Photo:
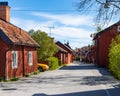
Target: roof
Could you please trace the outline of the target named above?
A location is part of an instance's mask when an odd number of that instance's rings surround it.
[[[67,53],[67,51],[62,48],[58,45],[57,46],[59,51]]]
[[[73,51],[69,45],[65,44],[63,45],[71,51]]]
[[[73,52],[73,50],[66,45],[61,43],[62,42],[58,41],[55,43],[58,44],[58,43],[65,47],[67,49],[71,52]]]
[[[33,38],[29,36],[28,32],[27,32],[16,26],[8,22],[1,19],[0,20],[0,36],[6,43],[10,44],[21,45],[28,46],[39,47],[39,44],[34,40],[33,39]]]
[[[114,26],[119,25],[120,23],[120,21],[118,21],[118,22],[105,29],[97,33],[93,39],[94,40],[100,35],[104,33],[108,30]]]

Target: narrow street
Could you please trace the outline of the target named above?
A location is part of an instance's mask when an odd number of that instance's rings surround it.
[[[79,62],[75,62],[65,67],[58,69],[60,70],[42,72],[41,74],[32,76],[27,78],[27,77],[22,78],[19,80],[15,82],[0,82],[0,96],[120,96],[120,82],[114,79],[106,70],[102,68],[97,68],[93,66],[95,65],[90,64],[86,64]]]

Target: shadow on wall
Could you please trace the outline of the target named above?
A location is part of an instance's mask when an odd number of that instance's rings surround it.
[[[105,90],[99,90],[89,91],[81,92],[69,93],[61,94],[57,94],[49,95],[42,93],[38,94],[40,93],[32,95],[33,96],[120,96],[120,85],[119,85],[116,87],[111,89],[107,89],[107,93],[105,88]]]

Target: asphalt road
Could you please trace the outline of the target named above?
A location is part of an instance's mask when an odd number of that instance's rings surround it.
[[[22,78],[18,81],[14,82],[0,82],[0,96],[120,96],[120,81],[118,81],[111,76],[106,70],[102,68],[97,68],[93,66],[95,65],[89,64],[84,64],[79,62],[75,62],[65,67],[58,69],[60,70],[48,71],[44,72],[38,75],[35,75],[27,78]]]

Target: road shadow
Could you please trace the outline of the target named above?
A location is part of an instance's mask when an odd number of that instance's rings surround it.
[[[43,93],[40,93],[36,94],[31,95],[33,96],[50,96],[48,95]]]
[[[92,64],[83,63],[78,61],[76,61],[71,64],[69,65],[68,63],[68,66],[61,67],[59,70],[87,70],[96,69],[96,67]]]
[[[105,76],[106,75],[111,75],[109,71],[107,69],[98,67],[93,64],[83,63],[84,62],[75,61],[75,63],[74,61],[72,65],[65,66],[60,68],[59,70],[98,70],[101,74]]]
[[[88,70],[92,72],[92,71],[94,72],[99,72],[96,74],[100,74],[98,76],[96,75],[94,76],[95,73],[93,73],[93,76],[85,76],[87,75],[83,76],[85,75],[76,77],[73,78],[77,78],[72,81],[73,82],[77,82],[78,84],[85,85],[90,85],[91,86],[105,84],[116,84],[118,81],[112,76],[108,70],[104,68],[100,68],[95,66],[92,64],[85,64],[81,62],[76,62],[71,65],[66,66],[59,69],[60,70],[83,70],[87,71]],[[92,70],[97,70],[95,71]],[[77,79],[80,78],[82,79]],[[68,76],[67,78],[69,78]]]
[[[69,93],[59,94],[54,94],[50,95],[42,93],[38,93],[31,95],[34,96],[120,96],[120,85],[118,89],[118,87],[116,88],[107,89],[108,92],[109,91],[108,93],[107,91],[106,93],[106,89],[100,90],[94,90],[90,91],[78,92]]]
[[[77,66],[73,65],[74,66],[70,65],[72,66],[65,66],[59,69],[60,70],[88,70],[95,69],[95,67],[91,66],[81,66],[75,65]]]
[[[18,89],[16,88],[5,88],[1,90],[5,91],[16,90]]]

